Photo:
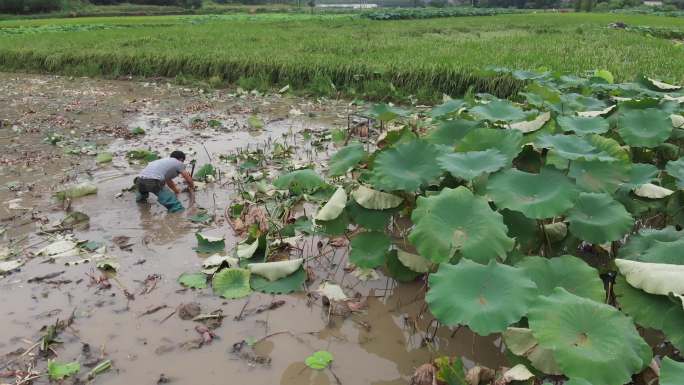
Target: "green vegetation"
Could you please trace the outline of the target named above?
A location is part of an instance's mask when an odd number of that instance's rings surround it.
[[[413,94],[420,100],[434,100],[444,93],[458,96],[470,88],[503,96],[516,94],[523,82],[505,74],[494,76],[482,71],[489,66],[528,69],[547,68],[581,75],[594,68],[606,68],[615,75],[617,81],[630,80],[643,73],[675,82],[684,81],[684,51],[669,41],[606,27],[610,22],[623,21],[629,25],[646,25],[677,29],[684,27],[684,19],[602,14],[550,14],[535,14],[377,22],[350,15],[308,15],[302,14],[222,15],[18,20],[0,22],[0,47],[0,69],[112,77],[125,75],[212,79],[213,84],[242,83],[316,89],[319,94],[342,92],[353,97],[367,95],[376,99],[401,99]]]
[[[451,7],[449,8],[407,8],[383,9],[363,14],[364,17],[375,20],[388,20],[411,19],[422,19],[446,17],[479,16],[489,16],[503,14],[522,13],[527,11],[518,9],[498,8],[481,8],[459,7]]]

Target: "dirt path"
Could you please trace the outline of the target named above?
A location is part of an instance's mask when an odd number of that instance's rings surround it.
[[[228,251],[238,240],[222,215],[234,192],[229,182],[236,166],[218,161],[219,155],[285,143],[295,147],[294,162],[328,157],[334,146],[312,146],[310,141],[326,136],[331,128],[345,128],[350,107],[343,101],[317,101],[277,95],[235,95],[235,90],[206,93],[166,84],[67,78],[48,76],[0,74],[0,165],[0,250],[8,246],[26,263],[18,271],[0,278],[0,374],[7,371],[4,365],[42,338],[46,326],[73,316],[71,325],[62,331],[52,353],[59,362],[81,361],[83,374],[91,369],[85,366],[110,358],[114,368],[94,379],[95,384],[152,384],[161,383],[218,385],[223,384],[405,384],[415,368],[438,354],[458,355],[494,368],[505,362],[498,339],[476,337],[463,329],[454,334],[442,328],[431,343],[424,338],[432,317],[422,313],[422,283],[397,285],[385,277],[363,283],[335,266],[345,263],[346,249],[332,249],[329,259],[310,263],[316,277],[312,289],[326,277],[369,300],[367,309],[344,317],[330,316],[320,299],[302,294],[272,296],[255,292],[246,300],[225,300],[212,294],[210,288],[197,291],[185,289],[175,281],[181,273],[200,271],[202,259],[194,252],[196,230],[225,236]],[[168,215],[159,204],[137,205],[131,192],[123,192],[141,166],[127,162],[125,152],[143,147],[165,154],[180,147],[201,165],[211,160],[221,171],[221,180],[198,193],[194,206],[181,215]],[[72,183],[90,181],[98,187],[98,194],[72,200],[70,208],[90,216],[89,228],[72,231],[76,238],[100,243],[120,265],[116,280],[110,280],[111,288],[101,289],[87,275],[100,276],[92,262],[66,267],[65,260],[33,255],[58,234],[41,232],[66,216],[63,206],[51,198],[52,192]],[[220,310],[225,317],[212,343],[200,346],[196,323],[171,314],[180,304],[198,302],[203,314]],[[304,365],[304,359],[316,350],[328,350],[336,357],[330,371],[315,372]],[[22,377],[27,365],[35,363],[36,375],[44,374],[46,361],[35,348],[8,367]],[[200,206],[217,215],[215,221],[206,227],[187,220]],[[249,349],[234,354],[234,343],[270,336]],[[92,153],[112,151],[113,162],[98,166]],[[249,130],[248,117],[255,116],[267,123],[261,131]],[[249,311],[283,300],[282,307],[254,314]],[[62,135],[56,146],[42,141],[50,134]],[[146,135],[130,136],[130,128],[143,127]],[[0,379],[0,384],[19,382],[12,376]],[[40,384],[49,382],[43,375],[32,383]],[[116,245],[116,240],[125,240],[123,250]],[[242,312],[247,315],[241,321],[233,318]],[[183,194],[183,204],[190,204],[187,194]],[[135,297],[127,300],[124,289]]]

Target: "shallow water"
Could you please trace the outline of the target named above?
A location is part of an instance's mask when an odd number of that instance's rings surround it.
[[[62,332],[54,350],[60,362],[112,359],[114,369],[95,378],[94,384],[157,384],[161,375],[178,384],[406,384],[416,367],[442,354],[463,356],[469,366],[475,363],[496,367],[506,363],[499,337],[479,338],[463,328],[457,330],[440,327],[433,336],[435,323],[423,303],[424,282],[398,285],[381,275],[378,280],[362,282],[338,267],[346,265],[346,249],[330,249],[331,257],[308,261],[317,278],[307,286],[312,291],[326,278],[368,299],[368,309],[345,316],[330,316],[319,298],[303,293],[277,296],[255,293],[245,299],[225,300],[212,294],[211,289],[185,290],[175,281],[181,273],[200,271],[202,258],[194,251],[196,230],[225,236],[228,251],[239,241],[222,215],[233,196],[230,175],[235,172],[233,165],[218,162],[218,156],[249,148],[269,148],[275,141],[296,146],[295,160],[323,159],[334,151],[334,145],[318,153],[300,133],[305,130],[321,136],[333,128],[346,128],[348,114],[354,110],[343,101],[321,101],[276,95],[234,95],[227,91],[206,93],[161,82],[113,81],[33,75],[0,74],[0,149],[0,228],[6,228],[0,244],[20,250],[20,257],[27,262],[20,271],[0,278],[0,373],[14,351],[31,347],[42,335],[41,328],[74,315],[73,325]],[[222,179],[198,193],[194,203],[184,214],[170,215],[151,198],[149,205],[136,205],[130,192],[123,192],[141,166],[127,163],[126,150],[148,147],[163,154],[180,147],[201,165],[210,160],[222,170]],[[72,200],[71,208],[91,216],[88,229],[74,231],[75,237],[103,243],[121,266],[110,290],[99,290],[86,274],[96,271],[92,263],[66,267],[63,261],[46,262],[46,257],[32,255],[56,234],[40,233],[40,226],[64,218],[64,208],[49,197],[69,182],[93,181],[98,187],[98,194]],[[204,314],[219,309],[226,315],[213,343],[189,350],[187,342],[197,340],[196,323],[170,315],[179,304],[198,301]],[[64,155],[64,149],[42,142],[48,132],[58,132],[78,144],[92,143],[114,153],[113,163],[98,166],[91,155]],[[271,359],[269,364],[254,363],[232,352],[233,344],[250,337],[265,338],[254,347],[254,354]],[[304,366],[304,359],[316,350],[329,350],[335,357],[330,370],[316,372]],[[218,219],[206,228],[186,220],[202,206]],[[236,315],[278,299],[286,301],[283,307],[234,320]],[[141,126],[148,132],[144,136],[128,139],[110,136],[116,127],[131,128]],[[47,360],[37,356],[37,348],[25,356],[21,364],[35,363],[37,372],[43,372]],[[162,277],[152,292],[141,295],[142,281],[153,273]],[[245,122],[254,113],[267,123],[262,131],[249,130]],[[226,129],[214,129],[192,122],[195,118],[220,120]],[[112,242],[115,236],[130,236],[130,249],[121,250]],[[28,283],[28,279],[62,271],[53,282]],[[20,198],[15,203],[32,210],[10,209],[8,201]],[[136,295],[134,301],[125,298],[123,288]],[[185,192],[180,197],[186,206],[192,203]],[[313,249],[316,239],[310,239],[303,247]],[[147,310],[165,305],[161,310],[145,316]],[[43,375],[32,383],[48,383]],[[0,379],[0,383],[16,381],[13,377]],[[84,343],[90,347],[90,355],[83,350]]]

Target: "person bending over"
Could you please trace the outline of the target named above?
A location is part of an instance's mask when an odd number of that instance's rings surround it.
[[[184,207],[176,196],[181,192],[173,180],[180,174],[186,182],[191,193],[194,189],[194,184],[191,176],[184,168],[185,154],[181,151],[173,151],[168,158],[160,159],[150,162],[135,179],[134,182],[137,189],[136,197],[136,201],[140,203],[146,202],[150,192],[156,195],[159,203],[163,205],[171,213],[183,211]]]

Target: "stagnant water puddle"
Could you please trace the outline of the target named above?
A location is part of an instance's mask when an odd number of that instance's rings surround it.
[[[231,250],[239,240],[223,214],[233,197],[235,165],[219,161],[219,156],[257,148],[269,148],[280,142],[295,147],[293,163],[327,158],[336,148],[331,142],[314,148],[310,141],[328,136],[331,129],[347,128],[347,115],[359,108],[342,101],[302,99],[294,96],[241,94],[231,91],[202,92],[161,82],[113,81],[33,75],[0,74],[0,230],[0,249],[11,247],[26,262],[19,271],[0,277],[0,376],[0,383],[20,383],[16,376],[35,370],[33,384],[49,383],[44,371],[47,363],[34,346],[56,320],[71,320],[51,349],[60,362],[79,361],[85,367],[106,359],[112,360],[112,369],[92,380],[97,384],[295,384],[407,384],[415,368],[441,354],[465,357],[467,365],[480,364],[495,368],[507,363],[499,337],[481,338],[465,329],[434,328],[435,323],[423,304],[424,283],[398,284],[382,276],[367,282],[345,272],[346,248],[327,245],[326,257],[307,262],[316,279],[307,285],[312,292],[326,278],[367,301],[366,308],[350,314],[332,315],[316,294],[268,295],[255,292],[245,299],[227,300],[213,294],[210,288],[197,291],[183,288],[177,281],[180,273],[201,271],[202,258],[194,251],[197,230],[226,237],[226,250]],[[125,155],[128,150],[152,149],[164,155],[177,148],[189,152],[198,165],[211,162],[221,170],[219,180],[198,192],[193,205],[185,192],[180,198],[189,209],[181,215],[168,214],[152,199],[149,205],[137,205],[127,189],[142,165],[130,164]],[[64,262],[33,255],[58,234],[49,231],[50,224],[65,217],[64,205],[51,198],[53,192],[71,184],[90,180],[98,186],[97,194],[74,199],[70,208],[90,216],[89,228],[73,231],[75,238],[103,243],[121,266],[110,289],[100,290],[88,275],[96,276],[94,263],[65,266]],[[197,322],[180,319],[177,307],[196,301],[204,314],[219,310],[225,315],[211,343],[198,346]],[[335,358],[330,370],[314,371],[305,366],[304,359],[316,350],[329,350]],[[88,152],[94,148],[114,153],[113,162],[97,165],[94,156],[66,154],[66,150]],[[215,221],[206,227],[187,220],[201,207],[215,215]],[[249,353],[233,352],[236,342],[261,339]],[[255,115],[266,124],[261,130],[249,129],[248,119]],[[301,248],[312,250],[318,247],[317,239],[306,239]],[[61,135],[56,146],[43,141],[49,133]],[[130,128],[143,127],[146,135],[130,136]],[[255,313],[275,303],[283,306]]]

